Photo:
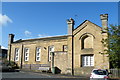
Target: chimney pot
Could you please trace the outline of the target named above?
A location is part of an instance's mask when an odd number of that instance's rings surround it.
[[[9,44],[13,43],[14,39],[14,34],[9,34],[9,40],[8,44]]]

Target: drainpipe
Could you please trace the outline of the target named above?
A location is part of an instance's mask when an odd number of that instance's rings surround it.
[[[52,59],[51,62],[52,60],[51,65],[51,70],[53,74],[55,74],[55,70],[54,63],[54,52],[51,52]]]
[[[21,53],[21,62],[20,67],[22,70],[23,58],[23,45],[22,43],[21,47],[22,45],[21,50],[22,48]]]

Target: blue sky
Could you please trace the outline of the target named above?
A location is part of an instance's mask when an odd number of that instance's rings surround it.
[[[118,3],[116,2],[3,2],[2,5],[2,17],[4,17],[6,19],[6,23],[3,24],[2,29],[2,46],[7,47],[8,43],[8,34],[12,33],[15,34],[15,40],[21,39],[36,38],[49,36],[62,35],[66,35],[67,33],[67,25],[66,20],[70,18],[73,18],[75,21],[75,28],[85,20],[89,20],[94,23],[100,26],[101,26],[100,15],[101,14],[109,14],[109,24],[112,24],[117,25],[118,23]]]

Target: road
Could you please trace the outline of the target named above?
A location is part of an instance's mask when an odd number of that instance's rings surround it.
[[[43,74],[36,73],[24,72],[3,72],[2,74],[2,78],[51,78],[49,77],[55,78],[52,76],[50,76],[46,74],[47,75]]]
[[[13,80],[19,80],[17,79],[24,80],[32,80],[30,79],[35,80],[42,80],[40,79],[47,80],[47,79],[50,80],[55,80],[53,79],[57,80],[55,79],[60,80],[58,79],[62,80],[66,80],[69,79],[70,80],[70,78],[73,80],[90,80],[88,78],[82,77],[77,77],[64,75],[56,74],[54,75],[50,73],[44,73],[30,72],[21,71],[19,72],[3,72],[2,75],[2,79],[5,80],[6,80],[7,77],[7,80],[11,79],[11,80],[15,79]]]
[[[26,71],[28,72],[24,71],[21,71],[17,72],[3,72],[1,73],[0,71],[0,77],[2,77],[2,80],[89,80],[89,78],[80,76],[79,77],[77,76],[63,75],[59,74],[45,73],[36,72],[32,72]],[[112,80],[120,80],[118,79],[109,79]]]

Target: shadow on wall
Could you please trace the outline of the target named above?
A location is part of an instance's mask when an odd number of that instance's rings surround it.
[[[55,67],[55,72],[56,74],[60,74],[61,72],[61,70],[57,67]]]

